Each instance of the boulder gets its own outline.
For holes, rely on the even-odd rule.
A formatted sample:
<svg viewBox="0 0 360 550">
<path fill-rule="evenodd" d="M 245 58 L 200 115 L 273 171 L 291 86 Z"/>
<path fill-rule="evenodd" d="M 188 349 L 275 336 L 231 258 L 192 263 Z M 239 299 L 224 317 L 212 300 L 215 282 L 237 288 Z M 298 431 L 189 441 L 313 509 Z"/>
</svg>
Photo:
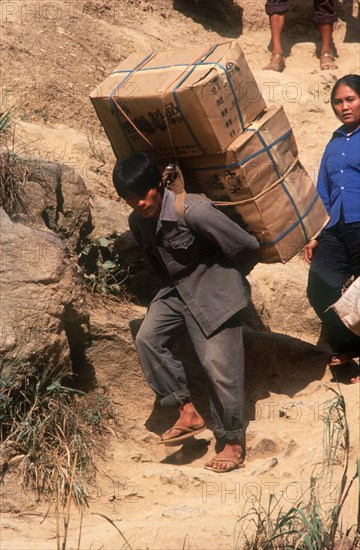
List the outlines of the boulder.
<svg viewBox="0 0 360 550">
<path fill-rule="evenodd" d="M 86 323 L 86 314 L 81 311 L 81 286 L 75 267 L 66 256 L 64 244 L 53 232 L 41 230 L 18 223 L 13 223 L 4 210 L 0 208 L 0 303 L 0 351 L 2 359 L 1 368 L 1 377 L 14 376 L 28 364 L 51 369 L 61 367 L 70 371 L 72 364 L 72 354 L 80 347 L 79 338 L 73 336 L 76 332 L 75 328 L 83 334 Z"/>
<path fill-rule="evenodd" d="M 17 209 L 13 213 L 3 204 L 4 209 L 8 212 L 12 220 L 28 226 L 44 230 L 49 229 L 65 240 L 72 250 L 76 250 L 79 243 L 79 239 L 84 237 L 91 229 L 91 221 L 89 199 L 89 194 L 83 180 L 77 172 L 69 166 L 55 162 L 48 161 L 34 157 L 22 157 L 6 152 L 1 152 L 1 168 L 8 171 L 21 187 L 20 201 Z"/>
<path fill-rule="evenodd" d="M 89 237 L 91 241 L 95 241 L 101 238 L 109 238 L 116 241 L 116 251 L 125 255 L 129 251 L 133 254 L 137 249 L 136 242 L 129 229 L 128 222 L 128 217 L 131 210 L 124 201 L 116 201 L 99 196 L 91 198 L 91 213 L 93 229 Z"/>
<path fill-rule="evenodd" d="M 300 253 L 285 264 L 258 264 L 248 277 L 251 287 L 252 305 L 246 309 L 244 323 L 256 330 L 263 330 L 286 335 L 314 344 L 318 342 L 321 334 L 321 323 L 308 301 L 306 294 L 308 267 Z"/>
</svg>

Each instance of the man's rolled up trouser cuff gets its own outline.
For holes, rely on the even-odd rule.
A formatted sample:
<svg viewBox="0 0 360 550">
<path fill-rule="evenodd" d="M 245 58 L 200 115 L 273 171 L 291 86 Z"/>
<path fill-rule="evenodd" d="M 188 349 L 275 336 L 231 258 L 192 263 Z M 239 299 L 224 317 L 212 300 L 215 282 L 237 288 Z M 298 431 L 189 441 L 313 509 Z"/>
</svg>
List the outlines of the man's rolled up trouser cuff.
<svg viewBox="0 0 360 550">
<path fill-rule="evenodd" d="M 266 2 L 265 7 L 266 14 L 269 16 L 276 14 L 283 14 L 287 12 L 288 10 L 288 3 L 287 1 L 283 1 L 277 2 L 279 1 L 276 1 L 272 2 Z"/>
<path fill-rule="evenodd" d="M 234 442 L 243 442 L 245 438 L 245 428 L 244 428 L 237 430 L 227 431 L 223 429 L 219 428 L 215 428 L 214 433 L 216 440 L 220 440 L 221 439 L 225 441 L 230 443 Z"/>
<path fill-rule="evenodd" d="M 161 407 L 167 407 L 177 405 L 183 406 L 186 402 L 187 403 L 191 402 L 191 398 L 190 393 L 188 390 L 180 390 L 178 391 L 170 394 L 165 397 L 160 399 L 160 403 Z"/>
<path fill-rule="evenodd" d="M 338 19 L 336 13 L 331 14 L 330 12 L 329 14 L 323 13 L 315 13 L 314 17 L 315 23 L 319 25 L 322 24 L 330 24 L 336 22 Z"/>
</svg>

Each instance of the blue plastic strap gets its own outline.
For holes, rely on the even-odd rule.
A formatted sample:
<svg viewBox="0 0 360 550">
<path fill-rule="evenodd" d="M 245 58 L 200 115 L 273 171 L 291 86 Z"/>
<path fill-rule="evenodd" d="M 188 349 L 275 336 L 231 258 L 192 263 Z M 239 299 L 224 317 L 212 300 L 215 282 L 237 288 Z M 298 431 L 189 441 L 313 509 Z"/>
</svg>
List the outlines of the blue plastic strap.
<svg viewBox="0 0 360 550">
<path fill-rule="evenodd" d="M 143 67 L 137 72 L 149 71 L 165 69 L 176 67 L 187 67 L 190 65 L 188 64 L 174 64 L 172 65 L 161 66 L 151 67 Z M 116 70 L 111 73 L 112 74 L 116 74 L 127 73 L 133 70 L 131 69 L 123 69 L 121 70 Z"/>
<path fill-rule="evenodd" d="M 120 71 L 122 72 L 126 72 L 128 73 L 126 77 L 122 80 L 120 82 L 109 95 L 109 99 L 112 107 L 113 107 L 113 96 L 120 87 L 131 77 L 133 73 L 137 71 L 140 66 L 144 63 L 152 56 L 154 52 L 151 52 L 132 69 L 129 71 Z M 115 73 L 117 72 L 116 70 Z"/>
<path fill-rule="evenodd" d="M 108 97 L 110 104 L 110 109 L 112 113 L 115 117 L 121 129 L 122 123 L 120 119 L 118 111 L 115 106 L 115 102 L 113 98 L 114 95 L 119 88 L 131 77 L 133 73 L 137 71 L 138 67 L 142 65 L 145 62 L 152 56 L 154 52 L 151 52 L 130 71 L 128 73 L 126 77 L 119 83 L 117 85 L 114 89 L 109 95 Z M 132 143 L 127 136 L 125 132 L 124 134 L 125 138 L 129 146 L 134 153 L 135 149 Z"/>
<path fill-rule="evenodd" d="M 180 80 L 176 85 L 171 92 L 175 102 L 177 108 L 189 132 L 197 146 L 204 155 L 206 152 L 197 138 L 193 130 L 185 117 L 178 99 L 176 91 L 186 80 L 190 76 L 197 66 L 203 65 L 205 59 L 211 55 L 218 45 L 214 45 L 204 54 L 201 60 L 192 65 L 186 73 Z"/>
<path fill-rule="evenodd" d="M 307 231 L 304 225 L 299 211 L 296 204 L 291 195 L 285 184 L 283 179 L 280 184 L 291 203 L 297 216 L 303 232 L 306 239 L 308 239 Z M 279 180 L 282 177 L 277 164 L 273 156 L 264 139 L 259 130 L 256 130 L 256 133 L 260 141 L 263 145 L 273 165 L 275 172 Z"/>
<path fill-rule="evenodd" d="M 301 218 L 301 220 L 299 219 L 290 226 L 282 233 L 275 239 L 272 241 L 262 242 L 261 241 L 260 246 L 272 246 L 276 244 L 295 228 L 295 227 L 301 223 L 302 225 L 302 220 L 306 218 L 314 206 L 316 202 L 319 198 L 319 195 L 316 195 L 314 199 Z M 305 233 L 306 239 L 308 239 L 307 235 Z"/>
<path fill-rule="evenodd" d="M 240 107 L 234 88 L 234 87 L 229 74 L 226 68 L 224 67 L 219 63 L 213 63 L 216 65 L 221 68 L 224 72 L 228 81 L 234 100 L 241 126 L 242 130 L 246 129 L 245 128 L 245 127 Z"/>
<path fill-rule="evenodd" d="M 297 206 L 286 185 L 279 170 L 278 166 L 272 154 L 271 149 L 279 142 L 291 135 L 292 131 L 291 129 L 270 144 L 267 144 L 261 134 L 259 129 L 253 128 L 249 128 L 244 131 L 246 132 L 250 131 L 255 132 L 260 141 L 263 146 L 260 150 L 236 163 L 228 165 L 223 165 L 194 169 L 194 171 L 224 170 L 238 167 L 248 162 L 259 155 L 265 152 L 269 157 L 272 163 L 276 175 L 279 180 L 282 180 L 279 183 L 288 197 L 298 218 L 298 223 L 300 223 L 302 230 L 306 239 L 308 239 L 308 235 Z"/>
<path fill-rule="evenodd" d="M 271 148 L 284 139 L 286 139 L 292 132 L 291 128 L 284 134 L 275 140 L 275 141 L 249 156 L 235 163 L 230 164 L 226 165 L 215 165 L 210 167 L 194 168 L 193 171 L 198 172 L 218 170 L 224 170 L 239 167 L 248 162 L 259 155 L 265 152 L 268 152 Z M 257 130 L 247 129 L 244 131 L 250 131 L 250 130 L 255 132 Z M 279 179 L 282 178 L 280 174 Z"/>
</svg>

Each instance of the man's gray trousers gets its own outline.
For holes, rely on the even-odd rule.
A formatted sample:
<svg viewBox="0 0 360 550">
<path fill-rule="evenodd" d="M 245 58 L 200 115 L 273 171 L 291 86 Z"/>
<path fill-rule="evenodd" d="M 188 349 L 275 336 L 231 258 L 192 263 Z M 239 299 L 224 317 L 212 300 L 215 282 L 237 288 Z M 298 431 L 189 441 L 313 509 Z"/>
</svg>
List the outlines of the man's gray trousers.
<svg viewBox="0 0 360 550">
<path fill-rule="evenodd" d="M 181 405 L 191 400 L 185 373 L 182 363 L 174 357 L 169 348 L 187 331 L 209 381 L 209 393 L 211 409 L 216 425 L 214 432 L 216 439 L 223 439 L 227 441 L 236 441 L 242 438 L 244 433 L 243 414 L 243 396 L 244 362 L 243 337 L 240 313 L 231 318 L 224 326 L 209 337 L 205 337 L 198 324 L 177 292 L 175 290 L 152 303 L 136 337 L 136 345 L 141 365 L 147 381 L 159 398 L 162 406 Z"/>
</svg>

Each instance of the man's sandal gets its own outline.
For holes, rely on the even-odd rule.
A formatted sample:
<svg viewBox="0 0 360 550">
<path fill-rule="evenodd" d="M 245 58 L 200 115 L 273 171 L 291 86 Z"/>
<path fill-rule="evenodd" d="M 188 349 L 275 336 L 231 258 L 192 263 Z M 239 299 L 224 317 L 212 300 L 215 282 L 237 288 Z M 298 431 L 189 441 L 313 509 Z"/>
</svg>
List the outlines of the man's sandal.
<svg viewBox="0 0 360 550">
<path fill-rule="evenodd" d="M 336 64 L 335 57 L 329 53 L 324 53 L 320 55 L 320 69 L 323 70 L 337 69 L 338 65 Z"/>
<path fill-rule="evenodd" d="M 200 433 L 206 429 L 205 425 L 199 426 L 201 425 L 194 425 L 190 427 L 183 426 L 178 424 L 174 426 L 162 434 L 161 439 L 157 442 L 158 444 L 171 445 L 178 442 L 183 442 L 183 441 L 192 437 Z M 181 434 L 173 437 L 163 437 L 172 434 L 170 433 L 175 430 Z"/>
<path fill-rule="evenodd" d="M 214 457 L 214 459 L 208 463 L 209 465 L 204 464 L 204 468 L 208 470 L 212 471 L 216 473 L 228 473 L 235 470 L 246 467 L 243 461 L 239 460 L 227 459 L 219 457 Z M 225 469 L 216 468 L 213 464 L 217 461 L 220 462 L 227 463 L 229 466 Z"/>
<path fill-rule="evenodd" d="M 285 68 L 285 59 L 283 54 L 273 54 L 270 59 L 270 63 L 264 67 L 263 66 L 263 70 L 270 70 L 278 72 L 282 72 Z"/>
</svg>

